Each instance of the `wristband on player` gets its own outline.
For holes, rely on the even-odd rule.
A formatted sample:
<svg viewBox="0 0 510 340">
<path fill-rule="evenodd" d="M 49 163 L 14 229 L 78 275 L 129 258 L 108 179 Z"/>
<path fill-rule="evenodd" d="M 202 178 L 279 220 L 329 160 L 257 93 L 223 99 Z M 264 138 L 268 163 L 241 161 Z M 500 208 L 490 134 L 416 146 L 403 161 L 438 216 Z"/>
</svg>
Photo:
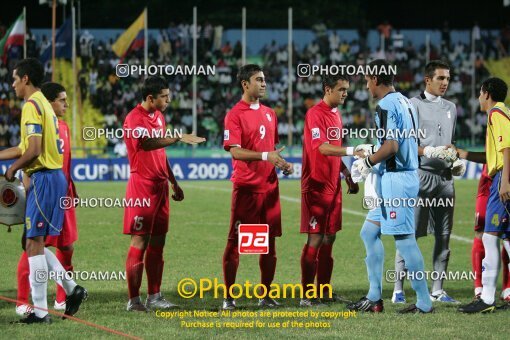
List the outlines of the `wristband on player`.
<svg viewBox="0 0 510 340">
<path fill-rule="evenodd" d="M 347 147 L 346 150 L 346 155 L 349 156 L 353 155 L 354 149 L 354 147 Z"/>
<path fill-rule="evenodd" d="M 374 163 L 370 161 L 369 157 L 367 157 L 363 159 L 364 165 L 368 168 L 370 169 L 371 168 L 375 165 Z"/>
<path fill-rule="evenodd" d="M 268 152 L 262 152 L 262 159 L 263 161 L 267 161 L 268 159 Z"/>
</svg>

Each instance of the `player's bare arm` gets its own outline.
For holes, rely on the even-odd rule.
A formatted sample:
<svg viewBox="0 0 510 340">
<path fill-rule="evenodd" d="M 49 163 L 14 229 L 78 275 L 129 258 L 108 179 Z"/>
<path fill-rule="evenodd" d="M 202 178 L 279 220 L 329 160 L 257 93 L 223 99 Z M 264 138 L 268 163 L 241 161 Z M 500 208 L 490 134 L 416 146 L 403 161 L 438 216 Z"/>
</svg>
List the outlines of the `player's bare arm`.
<svg viewBox="0 0 510 340">
<path fill-rule="evenodd" d="M 376 152 L 372 155 L 368 157 L 369 161 L 374 165 L 379 163 L 389 158 L 397 153 L 399 149 L 398 142 L 394 140 L 386 140 L 381 146 L 377 152 Z"/>
<path fill-rule="evenodd" d="M 480 163 L 485 164 L 486 162 L 486 153 L 484 152 L 473 152 L 457 148 L 458 158 L 463 159 L 477 163 Z"/>
<path fill-rule="evenodd" d="M 172 189 L 174 193 L 171 198 L 175 200 L 176 201 L 182 201 L 184 198 L 184 194 L 182 189 L 179 185 L 176 179 L 172 170 L 169 162 L 167 160 L 167 165 L 169 176 L 169 180 L 171 184 Z"/>
<path fill-rule="evenodd" d="M 340 157 L 345 156 L 352 155 L 356 157 L 364 157 L 364 153 L 361 151 L 354 151 L 353 149 L 352 153 L 348 152 L 349 147 L 343 147 L 335 145 L 332 145 L 328 143 L 323 143 L 323 144 L 319 146 L 319 151 L 320 151 L 322 155 L 329 156 L 338 156 Z"/>
<path fill-rule="evenodd" d="M 5 176 L 8 181 L 13 181 L 15 173 L 20 169 L 24 168 L 28 166 L 40 156 L 42 148 L 42 136 L 31 136 L 29 139 L 28 146 L 27 150 L 21 156 L 21 157 L 16 160 L 6 172 Z"/>
<path fill-rule="evenodd" d="M 150 151 L 166 147 L 176 143 L 180 141 L 186 144 L 192 145 L 196 145 L 202 143 L 206 141 L 206 139 L 202 137 L 199 137 L 193 134 L 183 134 L 181 138 L 177 137 L 175 138 L 149 138 L 142 142 L 142 149 L 145 151 Z"/>
<path fill-rule="evenodd" d="M 6 160 L 15 159 L 21 157 L 22 153 L 20 148 L 16 146 L 14 147 L 13 147 L 0 151 L 0 160 Z"/>
<path fill-rule="evenodd" d="M 499 191 L 500 200 L 503 202 L 509 201 L 510 199 L 510 148 L 506 148 L 502 150 L 503 154 L 503 167 L 501 177 L 501 183 Z"/>
<path fill-rule="evenodd" d="M 234 146 L 230 148 L 230 152 L 233 158 L 237 160 L 246 161 L 257 161 L 264 160 L 264 152 L 259 152 L 241 148 L 242 147 Z M 267 152 L 267 160 L 277 168 L 283 170 L 292 171 L 292 165 L 286 161 L 282 156 L 281 158 L 280 152 L 284 150 L 285 147 L 282 147 L 274 151 Z"/>
</svg>

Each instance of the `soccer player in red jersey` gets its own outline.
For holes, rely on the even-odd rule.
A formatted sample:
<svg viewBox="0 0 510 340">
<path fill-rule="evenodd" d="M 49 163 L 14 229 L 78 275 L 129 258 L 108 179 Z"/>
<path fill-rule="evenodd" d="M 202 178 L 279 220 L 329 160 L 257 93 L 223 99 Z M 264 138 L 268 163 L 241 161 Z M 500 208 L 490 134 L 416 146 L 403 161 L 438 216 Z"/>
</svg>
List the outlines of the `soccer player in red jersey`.
<svg viewBox="0 0 510 340">
<path fill-rule="evenodd" d="M 184 134 L 180 137 L 176 136 L 166 137 L 165 117 L 161 114 L 167 107 L 170 100 L 170 93 L 168 84 L 164 79 L 157 77 L 148 77 L 144 82 L 141 90 L 143 99 L 142 103 L 137 105 L 126 117 L 124 124 L 124 139 L 126 144 L 131 172 L 126 191 L 126 201 L 137 201 L 150 200 L 150 207 L 142 206 L 126 206 L 124 216 L 124 234 L 131 235 L 131 241 L 126 263 L 129 299 L 127 306 L 127 311 L 146 311 L 160 309 L 168 309 L 177 307 L 162 297 L 160 290 L 164 265 L 163 256 L 163 249 L 169 222 L 169 180 L 174 193 L 171 197 L 176 201 L 184 200 L 184 195 L 173 174 L 164 148 L 179 141 L 192 145 L 204 142 L 206 139 L 190 134 Z M 148 296 L 144 305 L 140 299 L 140 289 L 144 266 L 144 259 L 148 283 Z"/>
<path fill-rule="evenodd" d="M 63 165 L 62 169 L 68 184 L 67 196 L 71 198 L 77 197 L 75 186 L 70 174 L 71 168 L 71 148 L 69 127 L 63 119 L 68 107 L 66 90 L 63 86 L 57 83 L 48 82 L 41 86 L 41 91 L 46 98 L 50 103 L 58 119 L 58 123 L 60 142 L 63 152 Z M 51 246 L 56 247 L 56 256 L 66 271 L 73 271 L 72 259 L 74 248 L 74 243 L 77 239 L 76 216 L 74 206 L 70 206 L 68 209 L 64 210 L 64 221 L 62 230 L 59 236 L 46 236 L 46 247 Z M 28 298 L 30 293 L 29 276 L 29 266 L 26 252 L 24 251 L 21 256 L 18 265 L 17 277 L 18 281 L 18 289 L 16 313 L 21 316 L 29 314 L 33 309 L 28 305 Z M 55 310 L 65 310 L 66 291 L 59 285 L 57 285 L 57 292 L 54 307 Z M 25 182 L 30 180 L 29 176 L 24 176 Z M 27 188 L 29 183 L 24 183 Z"/>
<path fill-rule="evenodd" d="M 269 253 L 260 255 L 259 262 L 261 273 L 261 283 L 266 287 L 268 293 L 273 279 L 277 262 L 275 244 L 275 237 L 281 236 L 281 214 L 277 174 L 274 167 L 284 170 L 287 174 L 292 172 L 292 165 L 284 160 L 280 155 L 283 148 L 275 150 L 275 145 L 278 144 L 277 117 L 274 111 L 268 107 L 260 104 L 259 99 L 265 95 L 266 85 L 264 74 L 259 65 L 250 64 L 241 67 L 237 76 L 237 80 L 243 91 L 242 99 L 228 112 L 225 118 L 224 143 L 225 150 L 231 153 L 233 160 L 233 172 L 231 180 L 233 184 L 230 227 L 228 239 L 223 258 L 223 271 L 227 297 L 223 303 L 223 309 L 231 310 L 236 308 L 235 300 L 229 294 L 230 288 L 235 282 L 239 261 L 238 238 L 238 225 L 247 223 L 258 224 L 269 224 Z M 271 308 L 279 306 L 278 302 L 267 296 L 259 300 L 259 306 Z"/>
<path fill-rule="evenodd" d="M 301 278 L 304 289 L 313 283 L 317 275 L 317 291 L 321 291 L 320 285 L 329 284 L 333 269 L 332 247 L 336 237 L 336 233 L 341 230 L 342 218 L 342 193 L 340 171 L 345 176 L 348 187 L 348 193 L 357 193 L 359 189 L 358 185 L 352 181 L 349 169 L 343 163 L 341 157 L 354 154 L 354 147 L 342 147 L 342 123 L 338 106 L 344 103 L 349 87 L 349 79 L 342 75 L 324 77 L 322 83 L 324 95 L 322 100 L 317 104 L 309 109 L 305 117 L 301 190 L 302 194 L 301 203 L 301 223 L 300 232 L 308 234 L 307 242 L 304 246 L 301 257 Z M 346 302 L 343 298 L 325 289 L 322 302 Z M 311 298 L 304 296 L 299 305 L 308 307 L 322 303 L 318 297 Z M 355 152 L 361 156 L 362 151 Z"/>
</svg>

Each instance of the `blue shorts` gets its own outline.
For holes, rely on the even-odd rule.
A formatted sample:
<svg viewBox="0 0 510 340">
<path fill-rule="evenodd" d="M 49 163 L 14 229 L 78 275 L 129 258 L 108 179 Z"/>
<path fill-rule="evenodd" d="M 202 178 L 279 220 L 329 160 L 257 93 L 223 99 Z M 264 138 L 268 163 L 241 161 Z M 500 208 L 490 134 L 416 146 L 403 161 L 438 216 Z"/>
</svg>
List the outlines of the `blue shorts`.
<svg viewBox="0 0 510 340">
<path fill-rule="evenodd" d="M 504 238 L 510 237 L 510 227 L 509 222 L 510 202 L 502 203 L 499 198 L 499 191 L 502 171 L 499 171 L 493 178 L 492 184 L 491 184 L 489 197 L 487 202 L 484 232 L 497 232 L 502 234 L 501 237 Z"/>
<path fill-rule="evenodd" d="M 382 175 L 381 182 L 381 198 L 391 204 L 382 204 L 380 210 L 381 233 L 387 235 L 402 235 L 415 234 L 415 209 L 413 204 L 410 204 L 410 199 L 416 199 L 419 191 L 419 178 L 416 171 L 403 171 L 399 172 L 387 172 Z"/>
<path fill-rule="evenodd" d="M 51 235 L 55 236 L 59 235 L 63 225 L 64 211 L 60 204 L 61 198 L 67 196 L 67 182 L 61 169 L 55 169 L 53 170 L 43 170 L 36 172 L 31 175 L 31 181 L 27 196 L 26 206 L 25 227 L 26 237 L 31 238 L 41 236 Z"/>
</svg>

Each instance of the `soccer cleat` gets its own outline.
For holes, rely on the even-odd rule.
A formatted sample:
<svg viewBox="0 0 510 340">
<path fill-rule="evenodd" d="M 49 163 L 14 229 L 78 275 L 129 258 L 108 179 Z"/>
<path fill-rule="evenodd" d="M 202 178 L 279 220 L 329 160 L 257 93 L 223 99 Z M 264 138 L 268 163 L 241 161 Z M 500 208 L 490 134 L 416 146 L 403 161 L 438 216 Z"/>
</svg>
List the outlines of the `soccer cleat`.
<svg viewBox="0 0 510 340">
<path fill-rule="evenodd" d="M 434 295 L 431 294 L 430 297 L 433 302 L 438 302 L 455 304 L 459 304 L 460 302 L 456 300 L 451 297 L 443 290 L 440 294 Z"/>
<path fill-rule="evenodd" d="M 459 312 L 466 313 L 490 313 L 495 311 L 496 307 L 494 304 L 486 304 L 480 297 L 480 299 L 473 301 L 470 303 L 466 305 L 460 306 L 458 309 Z"/>
<path fill-rule="evenodd" d="M 321 299 L 322 302 L 325 303 L 343 303 L 347 304 L 352 303 L 352 301 L 342 296 L 335 293 L 332 293 L 332 297 L 331 298 L 327 297 Z"/>
<path fill-rule="evenodd" d="M 429 313 L 433 313 L 434 309 L 432 307 L 430 311 L 424 311 L 419 308 L 414 304 L 412 304 L 398 311 L 399 314 L 407 314 L 411 313 L 414 314 L 419 313 L 424 314 Z"/>
<path fill-rule="evenodd" d="M 22 305 L 16 306 L 16 314 L 20 316 L 27 316 L 33 313 L 33 308 L 30 306 L 26 304 L 24 304 Z"/>
<path fill-rule="evenodd" d="M 163 296 L 159 295 L 159 297 L 152 299 L 147 298 L 146 300 L 145 307 L 149 310 L 163 310 L 176 309 L 180 308 L 179 306 L 170 302 L 166 300 Z"/>
<path fill-rule="evenodd" d="M 147 308 L 139 299 L 134 301 L 134 302 L 130 299 L 128 302 L 126 309 L 128 311 L 146 312 L 150 312 L 149 311 Z"/>
<path fill-rule="evenodd" d="M 282 306 L 282 305 L 273 299 L 269 297 L 266 296 L 265 298 L 261 299 L 259 299 L 258 305 L 259 307 L 268 308 L 277 308 Z"/>
<path fill-rule="evenodd" d="M 222 307 L 223 310 L 234 310 L 236 308 L 236 304 L 234 299 L 232 298 L 226 298 L 228 299 L 224 299 Z"/>
<path fill-rule="evenodd" d="M 54 303 L 54 309 L 57 310 L 65 310 L 66 306 L 66 302 L 64 301 L 60 303 L 56 301 Z"/>
<path fill-rule="evenodd" d="M 397 304 L 405 304 L 406 302 L 405 293 L 402 291 L 395 291 L 397 292 L 393 292 L 392 299 L 391 298 L 392 303 Z"/>
<path fill-rule="evenodd" d="M 311 298 L 313 299 L 301 299 L 300 302 L 300 307 L 325 307 L 326 305 L 322 303 L 321 299 L 315 298 Z"/>
<path fill-rule="evenodd" d="M 79 308 L 82 302 L 86 300 L 88 296 L 88 293 L 86 289 L 79 285 L 77 285 L 73 290 L 71 294 L 67 296 L 66 300 L 65 315 L 71 316 L 75 315 Z M 62 318 L 65 319 L 65 317 Z"/>
<path fill-rule="evenodd" d="M 351 303 L 346 306 L 348 310 L 354 311 L 367 312 L 374 312 L 376 313 L 383 312 L 384 308 L 383 304 L 383 300 L 381 299 L 375 302 L 372 301 L 365 297 L 362 297 L 359 301 Z"/>
<path fill-rule="evenodd" d="M 40 323 L 51 324 L 52 322 L 50 315 L 48 314 L 41 318 L 36 316 L 35 313 L 30 313 L 26 318 L 22 319 L 17 322 L 19 324 L 29 324 Z"/>
</svg>

